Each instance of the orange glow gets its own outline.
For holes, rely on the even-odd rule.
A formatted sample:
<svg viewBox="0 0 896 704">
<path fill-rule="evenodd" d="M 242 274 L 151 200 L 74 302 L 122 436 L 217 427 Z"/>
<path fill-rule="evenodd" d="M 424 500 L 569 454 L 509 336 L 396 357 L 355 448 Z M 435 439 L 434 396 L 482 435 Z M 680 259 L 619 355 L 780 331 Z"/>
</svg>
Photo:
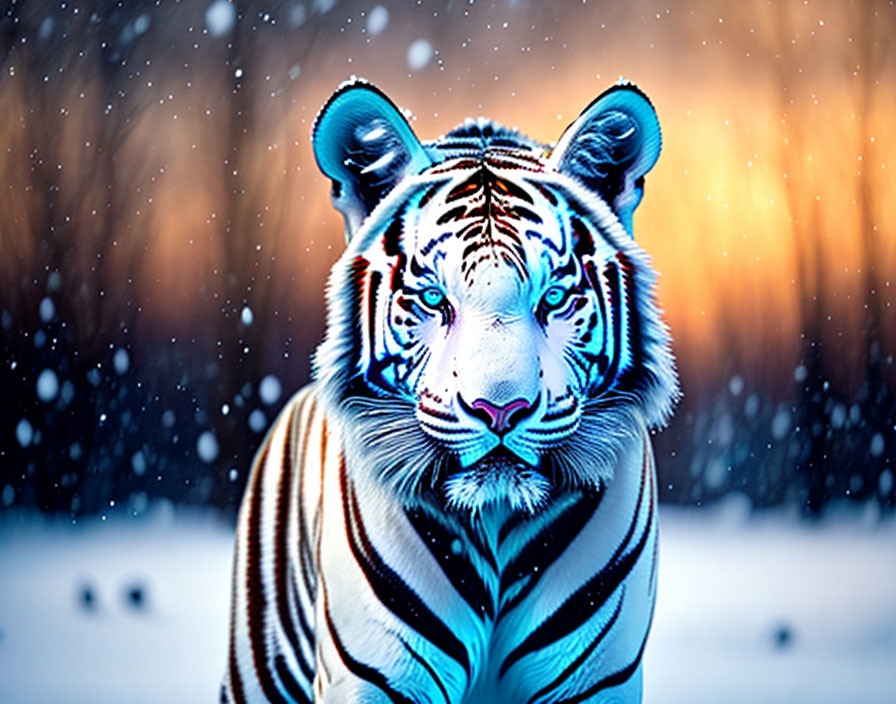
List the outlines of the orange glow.
<svg viewBox="0 0 896 704">
<path fill-rule="evenodd" d="M 486 115 L 544 141 L 554 141 L 587 103 L 622 74 L 638 83 L 656 103 L 664 133 L 664 150 L 635 218 L 635 232 L 662 272 L 659 290 L 685 378 L 750 371 L 769 385 L 789 382 L 800 355 L 801 289 L 821 295 L 822 327 L 842 383 L 855 385 L 860 379 L 865 297 L 859 183 L 868 179 L 877 248 L 874 254 L 887 350 L 896 344 L 894 297 L 896 266 L 896 101 L 893 58 L 877 66 L 870 106 L 861 114 L 861 75 L 856 75 L 856 18 L 832 1 L 792 12 L 784 46 L 776 33 L 781 11 L 759 2 L 727 18 L 715 4 L 619 3 L 576 6 L 554 3 L 460 10 L 438 19 L 429 11 L 396 12 L 387 35 L 365 39 L 359 13 L 351 25 L 335 10 L 285 36 L 259 37 L 243 47 L 245 77 L 236 92 L 222 47 L 203 37 L 209 55 L 184 67 L 188 44 L 170 51 L 156 46 L 153 62 L 117 110 L 133 111 L 112 130 L 96 65 L 74 60 L 37 101 L 32 90 L 40 79 L 26 74 L 25 49 L 10 58 L 0 86 L 0 148 L 4 154 L 0 203 L 1 285 L 5 300 L 16 299 L 20 275 L 38 266 L 45 195 L 36 188 L 32 151 L 60 160 L 58 220 L 72 239 L 67 256 L 77 261 L 72 288 L 90 279 L 100 246 L 121 277 L 107 294 L 111 300 L 134 300 L 152 325 L 184 327 L 219 306 L 234 267 L 266 293 L 270 308 L 319 324 L 325 275 L 343 245 L 341 220 L 328 204 L 328 184 L 314 166 L 308 136 L 316 110 L 339 83 L 353 73 L 363 74 L 417 115 L 413 125 L 422 139 L 433 138 L 472 115 Z M 426 69 L 413 74 L 406 65 L 405 47 L 418 36 L 430 39 L 438 55 Z M 110 208 L 106 178 L 114 179 L 116 213 L 111 232 L 95 214 Z M 879 10 L 893 14 L 887 3 L 865 3 L 852 12 Z M 45 124 L 60 130 L 32 143 Z M 809 272 L 799 270 L 806 257 L 821 262 Z M 174 27 L 185 18 L 184 9 L 171 11 Z M 790 39 L 792 66 L 782 53 Z M 114 320 L 115 307 L 97 315 Z"/>
</svg>

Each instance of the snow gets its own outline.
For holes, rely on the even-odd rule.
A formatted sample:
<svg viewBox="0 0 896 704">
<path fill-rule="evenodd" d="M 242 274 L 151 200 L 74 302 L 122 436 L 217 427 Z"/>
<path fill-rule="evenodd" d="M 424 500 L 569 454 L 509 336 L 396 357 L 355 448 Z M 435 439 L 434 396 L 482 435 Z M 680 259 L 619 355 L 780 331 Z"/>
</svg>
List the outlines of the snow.
<svg viewBox="0 0 896 704">
<path fill-rule="evenodd" d="M 241 312 L 241 320 L 243 324 L 247 327 L 251 325 L 254 319 L 254 315 L 250 307 L 244 306 Z M 242 75 L 240 70 L 240 75 Z"/>
<path fill-rule="evenodd" d="M 273 405 L 280 397 L 282 393 L 282 387 L 281 383 L 277 377 L 273 375 L 267 375 L 261 381 L 259 385 L 259 397 L 265 405 Z"/>
<path fill-rule="evenodd" d="M 256 433 L 260 433 L 265 430 L 267 423 L 267 419 L 263 411 L 256 409 L 249 414 L 248 420 L 248 424 L 251 430 Z"/>
<path fill-rule="evenodd" d="M 372 36 L 380 34 L 387 26 L 389 19 L 389 13 L 387 9 L 381 5 L 377 5 L 370 10 L 367 19 L 367 32 Z"/>
<path fill-rule="evenodd" d="M 151 17 L 147 14 L 142 14 L 134 21 L 134 34 L 139 36 L 145 33 L 149 28 L 151 24 Z"/>
<path fill-rule="evenodd" d="M 734 396 L 738 396 L 744 388 L 744 382 L 743 378 L 739 375 L 734 375 L 729 381 L 729 389 L 730 393 Z"/>
<path fill-rule="evenodd" d="M 46 17 L 41 23 L 38 32 L 38 36 L 40 40 L 47 40 L 51 35 L 53 31 L 54 27 L 54 21 L 52 17 Z"/>
<path fill-rule="evenodd" d="M 786 408 L 780 407 L 772 421 L 772 435 L 777 440 L 783 440 L 786 436 L 790 428 L 790 417 Z"/>
<path fill-rule="evenodd" d="M 306 21 L 307 13 L 305 6 L 298 2 L 289 9 L 289 22 L 292 28 L 295 29 L 301 26 Z"/>
<path fill-rule="evenodd" d="M 83 526 L 47 525 L 6 519 L 0 527 L 0 564 L 4 565 L 0 591 L 0 701 L 18 704 L 52 702 L 185 702 L 216 701 L 216 686 L 225 661 L 231 542 L 230 529 L 198 517 L 170 522 L 157 512 L 156 521 L 138 522 L 116 517 L 104 522 L 94 520 Z M 136 583 L 144 586 L 145 604 L 139 611 L 132 607 L 128 592 Z M 88 591 L 92 607 L 85 608 Z"/>
<path fill-rule="evenodd" d="M 894 479 L 893 474 L 890 469 L 885 469 L 881 474 L 879 478 L 879 487 L 882 495 L 888 495 L 893 488 Z"/>
<path fill-rule="evenodd" d="M 130 365 L 129 355 L 126 350 L 122 348 L 118 348 L 113 357 L 113 366 L 117 374 L 122 375 L 127 371 Z"/>
<path fill-rule="evenodd" d="M 56 373 L 50 369 L 44 369 L 37 378 L 36 385 L 36 390 L 38 398 L 44 403 L 48 403 L 56 397 L 59 389 L 59 383 Z"/>
<path fill-rule="evenodd" d="M 748 521 L 737 511 L 690 512 L 661 507 L 661 554 L 658 599 L 654 625 L 645 657 L 645 703 L 778 704 L 893 704 L 896 676 L 896 522 L 870 526 L 858 519 L 839 516 L 826 524 L 808 525 L 778 514 Z M 52 701 L 72 703 L 214 701 L 225 661 L 232 540 L 232 529 L 208 516 L 174 511 L 165 503 L 137 521 L 115 513 L 106 520 L 86 519 L 76 526 L 11 512 L 0 515 L 0 701 L 21 704 Z"/>
<path fill-rule="evenodd" d="M 320 14 L 324 14 L 330 11 L 336 4 L 336 0 L 313 0 L 313 5 L 315 10 Z"/>
<path fill-rule="evenodd" d="M 17 440 L 22 447 L 27 447 L 31 444 L 34 434 L 33 427 L 29 421 L 23 418 L 17 423 L 15 432 Z"/>
<path fill-rule="evenodd" d="M 145 456 L 141 449 L 133 454 L 131 458 L 131 466 L 134 473 L 138 476 L 143 476 L 145 473 L 147 468 L 147 464 Z"/>
<path fill-rule="evenodd" d="M 892 522 L 870 528 L 840 516 L 831 524 L 811 526 L 777 517 L 732 524 L 717 513 L 704 516 L 664 508 L 661 518 L 661 561 L 656 619 L 645 661 L 645 702 L 740 703 L 893 704 L 896 681 L 896 524 Z"/>
<path fill-rule="evenodd" d="M 422 39 L 418 39 L 411 44 L 407 52 L 407 62 L 411 71 L 417 71 L 423 69 L 431 60 L 433 53 L 433 49 L 429 41 Z"/>
<path fill-rule="evenodd" d="M 205 20 L 208 31 L 212 36 L 221 36 L 231 31 L 236 20 L 236 7 L 227 0 L 217 0 L 209 6 L 205 14 Z"/>
<path fill-rule="evenodd" d="M 214 434 L 210 431 L 205 431 L 198 436 L 197 443 L 197 453 L 199 457 L 203 462 L 210 463 L 214 461 L 217 457 L 219 452 L 219 444 Z"/>
<path fill-rule="evenodd" d="M 87 376 L 88 381 L 92 386 L 97 387 L 102 381 L 102 376 L 97 368 L 93 368 L 88 371 Z"/>
<path fill-rule="evenodd" d="M 66 406 L 71 403 L 75 395 L 75 387 L 71 380 L 65 380 L 62 385 L 60 395 L 63 405 Z"/>
<path fill-rule="evenodd" d="M 39 305 L 39 313 L 41 320 L 45 323 L 49 323 L 55 315 L 55 306 L 51 298 L 45 296 L 41 301 Z"/>
</svg>

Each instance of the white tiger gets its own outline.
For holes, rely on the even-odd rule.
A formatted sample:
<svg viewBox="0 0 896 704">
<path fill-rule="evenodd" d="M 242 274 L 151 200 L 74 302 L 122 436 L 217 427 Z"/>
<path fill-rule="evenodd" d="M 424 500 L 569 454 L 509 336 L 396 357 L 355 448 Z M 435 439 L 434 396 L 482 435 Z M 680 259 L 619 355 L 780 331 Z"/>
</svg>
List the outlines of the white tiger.
<svg viewBox="0 0 896 704">
<path fill-rule="evenodd" d="M 587 107 L 552 149 L 484 119 L 469 122 L 433 142 L 421 144 L 395 106 L 376 88 L 359 80 L 342 86 L 321 110 L 312 133 L 318 166 L 333 182 L 333 201 L 345 218 L 348 246 L 329 278 L 327 333 L 315 359 L 315 381 L 290 400 L 258 454 L 241 508 L 236 542 L 228 665 L 221 696 L 223 702 L 409 702 L 435 704 L 638 702 L 641 698 L 641 662 L 655 600 L 657 546 L 655 473 L 648 429 L 665 423 L 678 392 L 668 335 L 653 299 L 655 273 L 631 236 L 632 215 L 660 149 L 659 125 L 649 100 L 631 84 L 616 85 Z"/>
</svg>

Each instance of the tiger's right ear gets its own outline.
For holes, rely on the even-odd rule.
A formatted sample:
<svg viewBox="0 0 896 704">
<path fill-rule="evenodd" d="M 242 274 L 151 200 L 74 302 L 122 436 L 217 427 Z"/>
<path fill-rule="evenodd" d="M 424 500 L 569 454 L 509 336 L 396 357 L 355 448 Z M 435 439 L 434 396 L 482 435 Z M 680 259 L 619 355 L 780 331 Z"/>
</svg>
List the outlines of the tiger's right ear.
<svg viewBox="0 0 896 704">
<path fill-rule="evenodd" d="M 320 111 L 312 129 L 313 150 L 319 169 L 333 181 L 332 197 L 334 205 L 344 216 L 347 241 L 353 236 L 373 209 L 406 175 L 419 173 L 432 163 L 407 121 L 392 102 L 376 87 L 358 78 L 339 88 Z"/>
</svg>

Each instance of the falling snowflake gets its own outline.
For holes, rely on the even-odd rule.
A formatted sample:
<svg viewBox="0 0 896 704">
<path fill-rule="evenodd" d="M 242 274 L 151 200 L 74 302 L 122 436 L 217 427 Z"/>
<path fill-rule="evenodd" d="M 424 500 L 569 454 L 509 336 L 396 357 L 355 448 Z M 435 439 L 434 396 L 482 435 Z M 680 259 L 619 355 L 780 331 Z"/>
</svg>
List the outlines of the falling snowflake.
<svg viewBox="0 0 896 704">
<path fill-rule="evenodd" d="M 271 405 L 277 402 L 281 395 L 282 391 L 282 385 L 277 377 L 272 375 L 266 375 L 261 381 L 259 385 L 259 397 L 265 405 Z"/>
<path fill-rule="evenodd" d="M 196 447 L 199 458 L 206 463 L 211 463 L 217 458 L 219 450 L 219 446 L 215 435 L 210 431 L 205 431 L 198 437 Z"/>
<path fill-rule="evenodd" d="M 206 26 L 209 32 L 213 36 L 221 36 L 231 31 L 236 21 L 236 7 L 226 0 L 216 0 L 206 11 L 205 16 Z"/>
<path fill-rule="evenodd" d="M 53 370 L 44 369 L 38 377 L 36 384 L 36 389 L 38 397 L 42 402 L 47 403 L 51 402 L 57 395 L 59 388 L 59 384 L 57 376 Z"/>
<path fill-rule="evenodd" d="M 130 363 L 128 353 L 122 347 L 116 350 L 113 359 L 113 365 L 117 374 L 122 375 L 128 370 Z"/>
<path fill-rule="evenodd" d="M 418 39 L 411 44 L 407 52 L 407 61 L 409 68 L 413 71 L 418 71 L 424 68 L 430 61 L 433 55 L 433 48 L 429 41 L 422 39 Z"/>
<path fill-rule="evenodd" d="M 389 13 L 387 9 L 381 5 L 377 5 L 369 12 L 367 20 L 367 32 L 373 36 L 380 34 L 387 26 L 389 19 Z"/>
</svg>

